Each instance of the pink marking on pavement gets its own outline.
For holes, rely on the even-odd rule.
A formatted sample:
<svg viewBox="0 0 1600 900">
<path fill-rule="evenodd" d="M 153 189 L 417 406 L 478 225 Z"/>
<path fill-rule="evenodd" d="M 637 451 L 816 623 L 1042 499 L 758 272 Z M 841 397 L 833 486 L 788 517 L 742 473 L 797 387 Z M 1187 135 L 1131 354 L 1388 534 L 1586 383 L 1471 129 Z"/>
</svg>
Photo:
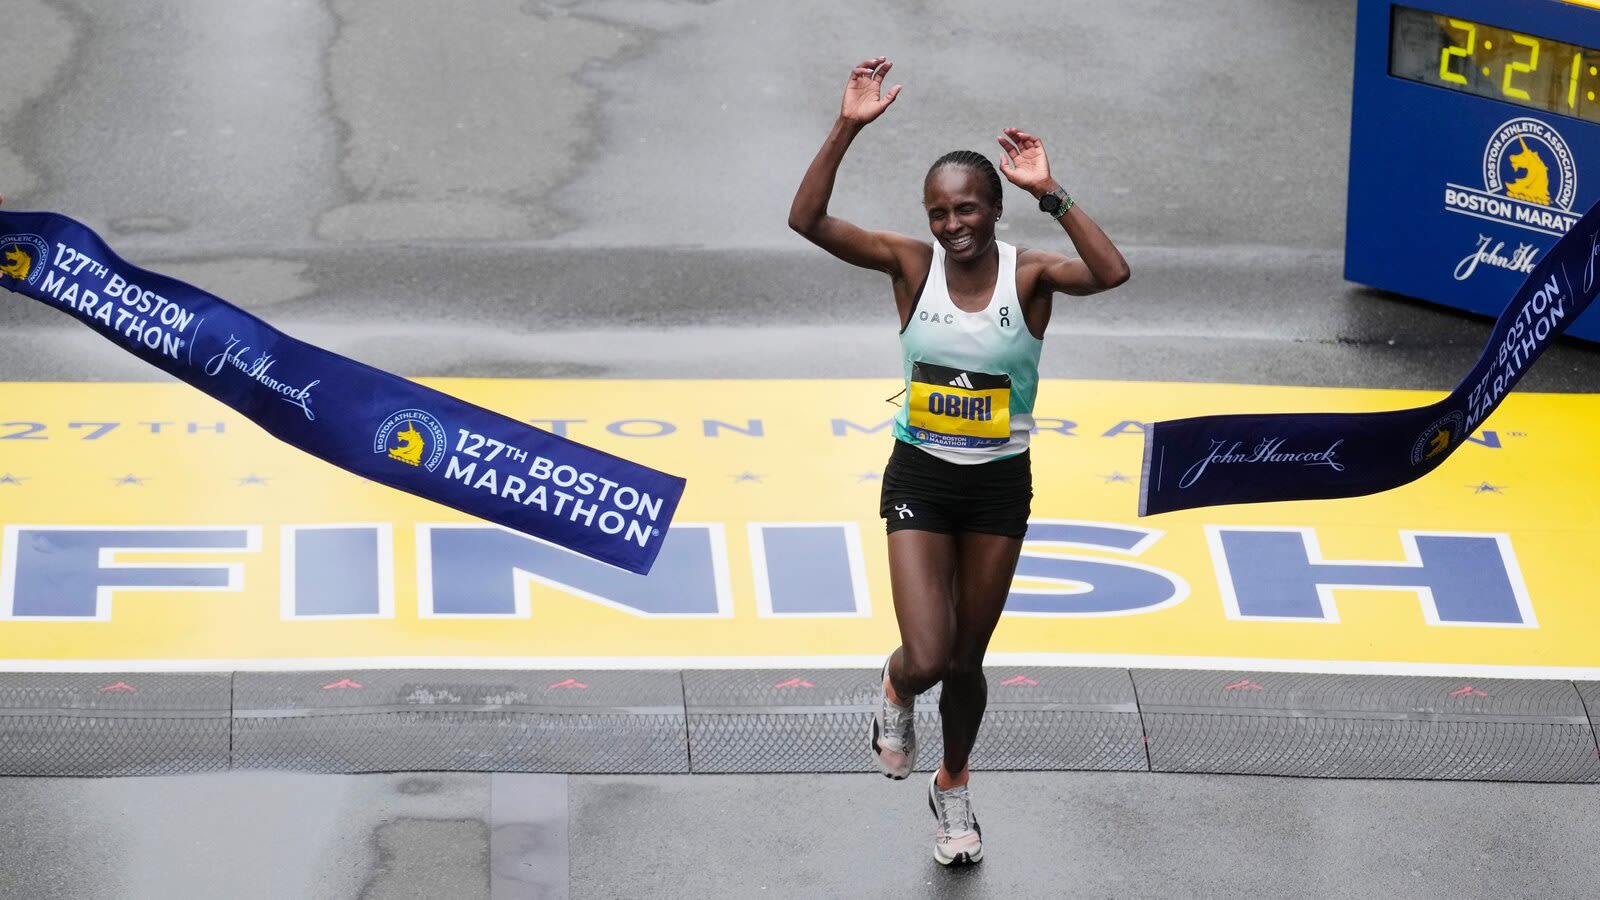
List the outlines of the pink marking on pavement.
<svg viewBox="0 0 1600 900">
<path fill-rule="evenodd" d="M 322 690 L 349 689 L 361 689 L 363 686 L 359 683 L 355 682 L 348 678 L 345 678 L 338 681 L 323 686 Z"/>
<path fill-rule="evenodd" d="M 1489 695 L 1476 689 L 1470 684 L 1450 693 L 1451 696 L 1460 696 L 1487 697 Z"/>
<path fill-rule="evenodd" d="M 1000 682 L 1004 686 L 1036 686 L 1040 683 L 1022 674 L 1020 674 Z"/>
<path fill-rule="evenodd" d="M 1247 679 L 1243 679 L 1239 681 L 1225 686 L 1224 690 L 1247 690 L 1264 691 L 1263 687 Z"/>
<path fill-rule="evenodd" d="M 587 685 L 575 679 L 570 677 L 562 681 L 549 685 L 547 689 L 588 689 Z"/>
<path fill-rule="evenodd" d="M 814 684 L 796 677 L 774 685 L 773 687 L 778 689 L 791 688 L 815 688 Z"/>
<path fill-rule="evenodd" d="M 105 693 L 109 692 L 116 693 L 130 693 L 137 692 L 136 688 L 120 681 L 100 688 L 100 692 Z"/>
</svg>

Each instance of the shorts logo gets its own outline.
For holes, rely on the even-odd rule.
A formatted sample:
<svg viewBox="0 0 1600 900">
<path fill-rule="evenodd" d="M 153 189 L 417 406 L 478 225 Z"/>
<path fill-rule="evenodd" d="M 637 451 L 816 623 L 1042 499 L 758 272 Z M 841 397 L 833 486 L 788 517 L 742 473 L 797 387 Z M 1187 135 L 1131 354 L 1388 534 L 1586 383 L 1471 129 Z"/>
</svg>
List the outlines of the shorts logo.
<svg viewBox="0 0 1600 900">
<path fill-rule="evenodd" d="M 894 506 L 899 519 L 914 518 L 914 513 L 908 508 L 908 504 L 901 503 Z"/>
<path fill-rule="evenodd" d="M 0 237 L 0 275 L 31 285 L 37 282 L 44 272 L 49 246 L 43 239 L 35 235 L 12 234 Z"/>
<path fill-rule="evenodd" d="M 1410 455 L 1411 464 L 1416 465 L 1447 452 L 1460 436 L 1464 426 L 1464 418 L 1460 410 L 1450 413 L 1436 421 L 1423 432 L 1414 443 Z"/>
<path fill-rule="evenodd" d="M 1482 165 L 1483 189 L 1447 183 L 1444 196 L 1446 210 L 1533 231 L 1559 236 L 1571 228 L 1578 218 L 1572 211 L 1576 193 L 1576 162 L 1570 147 L 1557 129 L 1534 117 L 1518 117 L 1501 124 L 1487 141 Z"/>
<path fill-rule="evenodd" d="M 375 435 L 373 453 L 386 453 L 390 459 L 410 466 L 424 468 L 431 472 L 437 469 L 444 457 L 447 447 L 446 433 L 441 423 L 433 415 L 421 410 L 407 409 L 396 412 L 385 419 Z"/>
</svg>

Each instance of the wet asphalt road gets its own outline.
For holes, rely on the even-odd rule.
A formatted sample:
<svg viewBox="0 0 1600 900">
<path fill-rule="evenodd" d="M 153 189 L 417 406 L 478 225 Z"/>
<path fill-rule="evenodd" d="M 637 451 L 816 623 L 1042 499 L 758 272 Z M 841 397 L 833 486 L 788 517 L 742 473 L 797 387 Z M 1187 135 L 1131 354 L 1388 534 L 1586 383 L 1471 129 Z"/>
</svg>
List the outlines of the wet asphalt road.
<svg viewBox="0 0 1600 900">
<path fill-rule="evenodd" d="M 600 377 L 877 377 L 897 374 L 892 306 L 883 277 L 838 265 L 788 231 L 784 220 L 795 185 L 830 123 L 850 64 L 887 53 L 905 93 L 857 143 L 840 174 L 833 211 L 866 226 L 920 234 L 920 182 L 926 165 L 948 148 L 990 149 L 1000 127 L 1014 124 L 1043 136 L 1057 175 L 1126 252 L 1134 278 L 1111 295 L 1059 303 L 1043 370 L 1058 377 L 1449 389 L 1488 338 L 1487 321 L 1349 285 L 1341 278 L 1354 3 L 1329 0 L 1087 3 L 771 2 L 234 0 L 5 0 L 8 39 L 0 56 L 0 188 L 8 208 L 56 210 L 86 221 L 131 261 L 198 283 L 301 338 L 407 376 Z M 557 843 L 541 847 L 548 896 L 1145 896 L 1579 897 L 1592 886 L 1596 825 L 1590 788 L 1071 774 L 997 776 L 981 798 L 996 845 L 980 871 L 948 879 L 925 858 L 926 826 L 914 786 L 887 802 L 878 779 L 574 779 Z M 492 776 L 445 776 L 436 794 L 412 796 L 402 775 L 300 783 L 261 774 L 137 782 L 0 781 L 12 824 L 0 846 L 0 884 L 14 897 L 490 897 L 497 826 L 524 819 L 491 811 Z M 0 298 L 0 380 L 164 380 L 60 314 L 11 294 Z M 1600 351 L 1572 341 L 1546 354 L 1520 389 L 1591 392 L 1600 386 Z M 1060 244 L 1054 228 L 1012 188 L 1002 238 L 1031 247 Z"/>
<path fill-rule="evenodd" d="M 127 259 L 200 284 L 298 337 L 408 376 L 806 377 L 894 375 L 893 312 L 883 276 L 836 263 L 786 229 L 794 187 L 832 119 L 847 68 L 864 55 L 889 54 L 902 97 L 855 145 L 840 174 L 833 211 L 867 226 L 920 234 L 920 180 L 928 162 L 950 147 L 990 150 L 999 128 L 1015 123 L 1043 136 L 1057 175 L 1126 252 L 1135 277 L 1115 293 L 1058 304 L 1044 371 L 1062 377 L 1449 389 L 1488 339 L 1486 320 L 1356 287 L 1341 279 L 1353 4 L 1322 0 L 1254 0 L 1206 8 L 1156 2 L 1063 5 L 1049 14 L 1015 1 L 975 11 L 950 3 L 438 3 L 287 0 L 261 5 L 175 0 L 140 6 L 13 0 L 30 40 L 7 48 L 0 112 L 0 187 L 10 208 L 64 211 L 98 229 Z M 129 380 L 163 378 L 52 311 L 13 297 L 0 304 L 0 379 Z M 1600 353 L 1575 340 L 1548 354 L 1521 385 L 1524 390 L 1585 391 L 1600 385 Z M 1002 238 L 1028 246 L 1061 246 L 1060 234 L 1011 187 Z"/>
</svg>

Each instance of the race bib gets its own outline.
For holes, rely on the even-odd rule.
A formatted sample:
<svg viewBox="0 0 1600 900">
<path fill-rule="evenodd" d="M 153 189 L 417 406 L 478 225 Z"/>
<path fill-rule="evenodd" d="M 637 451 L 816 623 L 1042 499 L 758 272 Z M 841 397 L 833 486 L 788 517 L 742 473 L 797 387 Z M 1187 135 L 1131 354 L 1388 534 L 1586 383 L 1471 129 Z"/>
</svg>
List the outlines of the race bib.
<svg viewBox="0 0 1600 900">
<path fill-rule="evenodd" d="M 908 418 L 911 434 L 920 441 L 941 446 L 968 448 L 994 447 L 1006 444 L 1010 439 L 1009 403 L 1010 379 L 1008 375 L 997 375 L 944 367 L 922 362 L 913 362 L 909 393 Z"/>
</svg>

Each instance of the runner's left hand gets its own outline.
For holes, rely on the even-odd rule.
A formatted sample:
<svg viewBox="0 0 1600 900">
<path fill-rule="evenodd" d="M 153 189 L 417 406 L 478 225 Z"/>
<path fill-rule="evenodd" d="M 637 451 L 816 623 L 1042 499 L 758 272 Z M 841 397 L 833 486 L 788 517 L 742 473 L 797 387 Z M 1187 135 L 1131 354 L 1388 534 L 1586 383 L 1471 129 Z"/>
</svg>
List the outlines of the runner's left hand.
<svg viewBox="0 0 1600 900">
<path fill-rule="evenodd" d="M 1049 164 L 1042 141 L 1037 137 L 1015 128 L 1005 128 L 998 141 L 1003 151 L 1000 160 L 1000 170 L 1010 182 L 1038 198 L 1059 186 L 1051 176 Z"/>
</svg>

